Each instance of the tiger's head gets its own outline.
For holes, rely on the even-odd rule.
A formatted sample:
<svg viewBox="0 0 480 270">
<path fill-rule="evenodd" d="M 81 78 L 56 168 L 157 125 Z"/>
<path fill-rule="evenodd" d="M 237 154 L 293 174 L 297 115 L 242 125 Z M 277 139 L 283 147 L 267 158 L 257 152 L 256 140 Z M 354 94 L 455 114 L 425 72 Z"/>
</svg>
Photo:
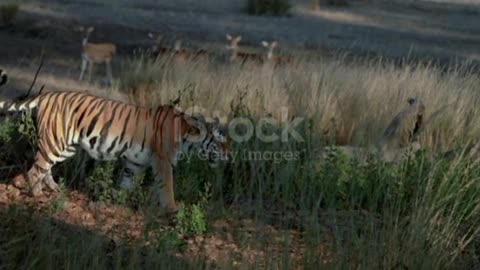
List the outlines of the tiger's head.
<svg viewBox="0 0 480 270">
<path fill-rule="evenodd" d="M 8 82 L 8 78 L 7 74 L 4 70 L 0 69 L 0 86 L 1 86 L 7 83 Z"/>
<path fill-rule="evenodd" d="M 221 161 L 227 161 L 229 158 L 229 151 L 226 127 L 220 123 L 219 119 L 216 117 L 213 122 L 207 122 L 202 115 L 197 114 L 190 117 L 187 123 L 193 127 L 187 136 L 184 145 L 186 151 L 191 151 L 195 149 L 200 158 L 205 159 L 208 161 L 210 167 L 214 168 L 218 166 Z"/>
</svg>

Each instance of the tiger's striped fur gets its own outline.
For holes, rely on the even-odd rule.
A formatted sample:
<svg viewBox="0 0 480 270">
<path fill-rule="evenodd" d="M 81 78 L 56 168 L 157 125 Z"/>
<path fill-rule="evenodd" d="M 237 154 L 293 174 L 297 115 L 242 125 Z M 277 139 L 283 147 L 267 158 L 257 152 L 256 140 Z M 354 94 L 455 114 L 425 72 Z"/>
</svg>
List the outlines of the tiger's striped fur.
<svg viewBox="0 0 480 270">
<path fill-rule="evenodd" d="M 133 176 L 148 165 L 152 166 L 156 182 L 160 181 L 160 204 L 168 211 L 176 211 L 177 207 L 174 199 L 172 170 L 180 153 L 194 150 L 208 157 L 210 165 L 214 165 L 220 160 L 227 159 L 228 150 L 227 139 L 222 131 L 218 122 L 208 123 L 201 117 L 189 116 L 168 105 L 151 108 L 138 107 L 117 101 L 105 99 L 81 92 L 49 92 L 18 102 L 0 102 L 0 109 L 8 111 L 19 111 L 37 109 L 38 148 L 33 165 L 26 175 L 33 196 L 41 195 L 43 182 L 51 189 L 57 189 L 57 185 L 52 177 L 51 170 L 52 166 L 74 155 L 80 147 L 98 160 L 109 160 L 122 159 L 125 163 L 120 186 L 130 191 L 133 187 Z"/>
</svg>

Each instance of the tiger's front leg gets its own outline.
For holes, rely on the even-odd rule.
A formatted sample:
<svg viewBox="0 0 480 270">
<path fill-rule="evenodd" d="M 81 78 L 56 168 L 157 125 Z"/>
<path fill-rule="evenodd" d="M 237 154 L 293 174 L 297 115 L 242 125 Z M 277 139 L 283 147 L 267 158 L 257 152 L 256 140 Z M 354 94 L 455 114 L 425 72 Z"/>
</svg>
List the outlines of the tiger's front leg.
<svg viewBox="0 0 480 270">
<path fill-rule="evenodd" d="M 173 170 L 172 165 L 169 161 L 164 159 L 154 158 L 152 161 L 152 167 L 155 179 L 159 187 L 159 192 L 160 206 L 164 211 L 167 215 L 174 214 L 178 211 L 178 207 L 175 201 L 174 196 L 173 174 Z"/>
</svg>

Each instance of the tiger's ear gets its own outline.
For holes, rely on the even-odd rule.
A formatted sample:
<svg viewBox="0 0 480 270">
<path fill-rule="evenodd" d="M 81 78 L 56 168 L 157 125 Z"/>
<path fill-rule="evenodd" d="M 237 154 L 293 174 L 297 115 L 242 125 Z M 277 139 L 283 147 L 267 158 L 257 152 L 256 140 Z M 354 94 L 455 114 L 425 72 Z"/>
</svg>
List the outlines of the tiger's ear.
<svg viewBox="0 0 480 270">
<path fill-rule="evenodd" d="M 215 115 L 213 123 L 216 127 L 217 126 L 220 124 L 220 121 L 217 115 L 216 117 Z"/>
<path fill-rule="evenodd" d="M 213 122 L 210 123 L 210 127 L 213 128 L 215 128 L 219 130 L 224 134 L 228 135 L 228 122 L 220 122 L 220 120 L 218 116 L 217 116 L 213 118 Z"/>
<path fill-rule="evenodd" d="M 189 116 L 185 115 L 185 120 L 189 128 L 188 127 L 189 132 L 188 137 L 187 135 L 189 141 L 196 142 L 202 141 L 205 137 L 207 133 L 207 128 L 205 124 L 205 121 L 202 115 L 195 114 L 191 116 Z"/>
</svg>

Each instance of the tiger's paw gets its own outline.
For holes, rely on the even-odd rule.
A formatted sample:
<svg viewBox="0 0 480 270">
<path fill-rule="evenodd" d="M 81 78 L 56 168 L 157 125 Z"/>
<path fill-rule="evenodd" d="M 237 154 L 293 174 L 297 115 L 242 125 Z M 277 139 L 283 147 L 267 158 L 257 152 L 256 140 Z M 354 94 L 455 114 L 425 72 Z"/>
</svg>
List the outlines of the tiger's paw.
<svg viewBox="0 0 480 270">
<path fill-rule="evenodd" d="M 11 180 L 11 184 L 18 189 L 23 189 L 27 187 L 28 186 L 27 181 L 24 175 L 22 174 L 20 174 L 16 176 Z"/>
<path fill-rule="evenodd" d="M 43 189 L 42 181 L 38 181 L 38 182 L 34 184 L 30 191 L 30 195 L 34 197 L 39 197 L 43 195 L 42 187 Z"/>
<path fill-rule="evenodd" d="M 175 204 L 170 206 L 164 207 L 164 215 L 165 217 L 168 221 L 169 225 L 176 225 L 177 223 L 177 216 L 179 209 L 179 207 Z"/>
</svg>

